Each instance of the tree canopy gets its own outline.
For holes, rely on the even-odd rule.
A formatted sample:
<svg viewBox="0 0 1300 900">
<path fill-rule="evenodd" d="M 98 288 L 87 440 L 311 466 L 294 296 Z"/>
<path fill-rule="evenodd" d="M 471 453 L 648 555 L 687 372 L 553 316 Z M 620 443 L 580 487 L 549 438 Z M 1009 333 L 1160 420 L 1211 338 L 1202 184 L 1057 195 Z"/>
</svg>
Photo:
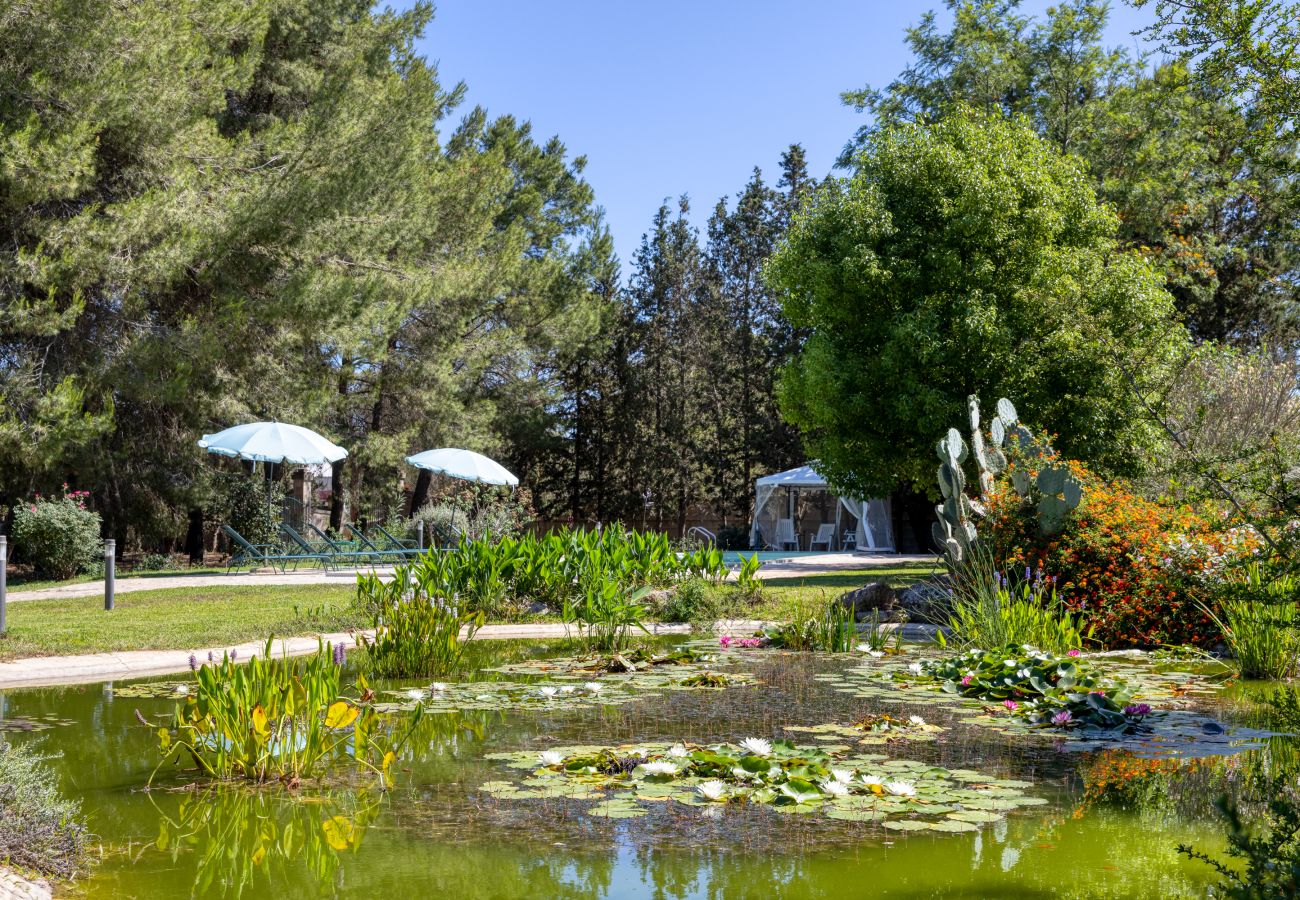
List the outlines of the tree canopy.
<svg viewBox="0 0 1300 900">
<path fill-rule="evenodd" d="M 366 0 L 211 0 L 165 5 L 91 1 L 9 6 L 0 16 L 0 503 L 67 481 L 93 488 L 112 528 L 129 521 L 144 533 L 174 534 L 176 516 L 204 502 L 206 469 L 193 443 L 200 433 L 244 418 L 279 418 L 317 427 L 353 450 L 342 479 L 358 496 L 392 491 L 401 457 L 415 448 L 449 442 L 492 448 L 503 397 L 549 403 L 555 359 L 586 340 L 603 302 L 594 287 L 613 255 L 581 167 L 558 140 L 536 142 L 527 124 L 474 109 L 456 129 L 444 126 L 463 89 L 445 89 L 412 45 L 432 15 L 427 2 L 401 13 L 375 12 Z"/>
<path fill-rule="evenodd" d="M 859 496 L 885 495 L 901 483 L 933 484 L 933 441 L 948 428 L 964 420 L 966 396 L 1010 397 L 1040 426 L 1056 434 L 1062 451 L 1116 471 L 1134 470 L 1153 436 L 1136 414 L 1135 399 L 1114 359 L 1141 360 L 1145 371 L 1159 371 L 1179 349 L 1182 329 L 1170 326 L 1174 308 L 1156 270 L 1136 253 L 1115 249 L 1118 220 L 1097 198 L 1084 167 L 1040 138 L 1027 120 L 961 107 L 931 125 L 905 123 L 874 131 L 853 159 L 853 175 L 829 182 L 816 192 L 767 266 L 768 278 L 783 294 L 786 314 L 794 326 L 809 330 L 807 341 L 784 375 L 781 396 L 786 415 L 802 429 L 808 450 L 834 484 Z"/>
</svg>

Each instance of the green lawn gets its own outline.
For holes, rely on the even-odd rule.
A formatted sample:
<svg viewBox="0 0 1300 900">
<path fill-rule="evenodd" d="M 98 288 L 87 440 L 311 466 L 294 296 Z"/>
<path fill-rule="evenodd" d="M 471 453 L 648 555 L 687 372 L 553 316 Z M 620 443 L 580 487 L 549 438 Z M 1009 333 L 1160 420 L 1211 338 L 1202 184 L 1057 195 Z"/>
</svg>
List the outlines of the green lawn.
<svg viewBox="0 0 1300 900">
<path fill-rule="evenodd" d="M 829 574 L 783 579 L 773 579 L 764 582 L 764 599 L 750 609 L 745 617 L 775 620 L 788 620 L 797 608 L 821 602 L 829 602 L 844 593 L 874 581 L 886 581 L 897 589 L 918 582 L 937 571 L 933 565 L 877 567 L 841 571 Z"/>
<path fill-rule="evenodd" d="M 338 630 L 360 624 L 349 608 L 356 586 L 346 585 L 262 586 L 222 586 L 166 589 L 118 594 L 113 612 L 104 611 L 101 597 L 15 602 L 7 606 L 9 637 L 0 640 L 0 659 L 48 655 L 65 655 L 137 649 L 176 649 L 231 644 L 275 635 L 288 636 Z"/>
<path fill-rule="evenodd" d="M 265 639 L 268 635 L 291 636 L 341 630 L 365 625 L 351 610 L 355 585 L 248 585 L 174 588 L 118 594 L 113 612 L 103 611 L 101 597 L 16 602 L 8 605 L 9 637 L 0 640 L 0 660 L 33 656 L 66 655 L 125 650 L 198 648 Z M 830 601 L 845 591 L 874 580 L 887 580 L 896 587 L 915 582 L 933 571 L 930 566 L 863 569 L 766 582 L 762 602 L 751 606 L 736 606 L 726 612 L 733 617 L 779 620 L 789 619 L 795 610 Z M 724 597 L 733 591 L 723 587 Z"/>
</svg>

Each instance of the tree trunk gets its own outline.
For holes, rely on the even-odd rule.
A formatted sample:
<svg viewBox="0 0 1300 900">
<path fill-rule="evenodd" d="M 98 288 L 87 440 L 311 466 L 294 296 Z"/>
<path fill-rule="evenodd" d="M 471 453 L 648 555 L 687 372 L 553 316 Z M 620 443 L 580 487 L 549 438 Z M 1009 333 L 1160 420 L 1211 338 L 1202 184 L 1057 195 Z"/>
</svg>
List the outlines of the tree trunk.
<svg viewBox="0 0 1300 900">
<path fill-rule="evenodd" d="M 189 523 L 184 545 L 184 549 L 191 563 L 203 564 L 204 556 L 204 514 L 202 508 L 192 508 L 189 512 Z"/>
</svg>

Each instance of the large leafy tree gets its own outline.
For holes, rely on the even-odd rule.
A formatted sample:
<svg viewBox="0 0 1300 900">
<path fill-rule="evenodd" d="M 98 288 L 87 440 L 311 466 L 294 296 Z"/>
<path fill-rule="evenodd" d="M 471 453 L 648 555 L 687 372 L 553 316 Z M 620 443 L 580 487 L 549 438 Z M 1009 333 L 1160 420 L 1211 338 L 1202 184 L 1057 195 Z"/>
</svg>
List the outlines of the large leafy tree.
<svg viewBox="0 0 1300 900">
<path fill-rule="evenodd" d="M 200 433 L 243 419 L 272 417 L 315 425 L 356 451 L 339 478 L 358 507 L 390 491 L 402 454 L 441 439 L 492 448 L 509 384 L 530 379 L 532 369 L 582 336 L 596 213 L 580 167 L 556 140 L 540 145 L 520 123 L 473 113 L 450 139 L 440 127 L 459 99 L 413 49 L 432 12 L 424 2 L 403 13 L 375 12 L 366 0 L 185 0 L 169 3 L 57 2 L 0 10 L 0 505 L 68 479 L 91 490 L 119 537 L 128 522 L 142 535 L 174 535 L 186 508 L 205 503 L 208 465 L 193 443 Z"/>
<path fill-rule="evenodd" d="M 811 453 L 838 487 L 860 496 L 885 495 L 901 483 L 932 484 L 934 436 L 965 420 L 966 396 L 1010 397 L 1042 427 L 1056 434 L 1061 451 L 1113 471 L 1132 470 L 1154 437 L 1136 413 L 1134 396 L 1114 360 L 1141 361 L 1141 371 L 1160 372 L 1178 350 L 1181 328 L 1170 327 L 1173 305 L 1155 270 L 1135 253 L 1115 250 L 1116 218 L 1097 200 L 1084 168 L 1040 138 L 1027 122 L 967 108 L 955 110 L 932 125 L 904 124 L 873 133 L 853 160 L 854 174 L 819 188 L 768 265 L 768 277 L 783 292 L 788 319 L 811 332 L 799 356 L 784 374 L 783 410 L 802 430 Z"/>
<path fill-rule="evenodd" d="M 1019 0 L 946 0 L 953 24 L 945 31 L 931 12 L 906 34 L 915 59 L 889 86 L 847 92 L 844 101 L 872 115 L 844 157 L 880 128 L 908 121 L 933 122 L 961 104 L 1028 118 L 1046 141 L 1085 160 L 1100 196 L 1120 213 L 1120 242 L 1146 255 L 1161 271 L 1187 325 L 1197 338 L 1283 351 L 1300 343 L 1300 309 L 1295 288 L 1300 272 L 1300 195 L 1295 178 L 1295 132 L 1280 125 L 1275 111 L 1288 83 L 1285 75 L 1272 76 L 1273 91 L 1247 89 L 1279 69 L 1289 25 L 1278 3 L 1169 2 L 1159 6 L 1168 38 L 1189 51 L 1216 48 L 1191 77 L 1184 61 L 1167 61 L 1152 69 L 1124 50 L 1102 45 L 1108 6 L 1096 0 L 1074 0 L 1053 6 L 1039 19 L 1021 13 Z M 1225 49 L 1242 40 L 1243 29 L 1261 41 L 1233 67 Z"/>
</svg>

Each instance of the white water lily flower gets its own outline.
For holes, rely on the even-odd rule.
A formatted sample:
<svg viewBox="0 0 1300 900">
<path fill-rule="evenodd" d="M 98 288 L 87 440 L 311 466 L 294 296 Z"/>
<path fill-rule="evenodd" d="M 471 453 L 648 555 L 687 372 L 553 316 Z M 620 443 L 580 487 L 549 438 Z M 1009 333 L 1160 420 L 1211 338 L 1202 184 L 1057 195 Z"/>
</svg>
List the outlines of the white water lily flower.
<svg viewBox="0 0 1300 900">
<path fill-rule="evenodd" d="M 644 758 L 648 757 L 648 751 L 643 748 L 636 748 L 631 751 L 629 755 L 635 757 L 639 757 Z"/>
<path fill-rule="evenodd" d="M 909 671 L 915 674 L 921 674 L 923 670 L 922 664 L 915 662 L 909 665 Z"/>
<path fill-rule="evenodd" d="M 829 779 L 821 782 L 822 791 L 829 796 L 838 798 L 846 796 L 850 793 L 848 787 L 844 784 L 837 780 Z"/>
<path fill-rule="evenodd" d="M 561 692 L 565 694 L 573 693 L 577 690 L 576 686 L 567 685 L 560 688 Z"/>
<path fill-rule="evenodd" d="M 905 797 L 912 797 L 916 795 L 916 790 L 915 786 L 907 782 L 899 781 L 891 781 L 883 784 L 883 788 L 889 793 L 896 796 Z"/>
<path fill-rule="evenodd" d="M 642 768 L 648 775 L 666 775 L 673 776 L 678 774 L 679 768 L 675 763 L 664 761 L 655 761 L 642 764 Z"/>
<path fill-rule="evenodd" d="M 873 650 L 868 652 L 867 654 L 873 658 L 882 658 L 885 654 L 881 651 L 877 651 Z"/>
<path fill-rule="evenodd" d="M 188 685 L 183 684 L 176 686 L 176 694 L 183 696 L 188 695 L 189 691 Z"/>
<path fill-rule="evenodd" d="M 700 794 L 706 799 L 712 801 L 719 801 L 725 799 L 726 793 L 726 786 L 722 781 L 716 780 L 710 780 L 700 784 L 697 789 Z"/>
<path fill-rule="evenodd" d="M 543 766 L 549 767 L 561 765 L 564 760 L 564 755 L 556 751 L 548 750 L 540 753 L 539 758 Z"/>
<path fill-rule="evenodd" d="M 755 756 L 766 757 L 771 755 L 772 747 L 770 741 L 762 738 L 746 738 L 740 742 L 739 746 L 742 750 Z"/>
<path fill-rule="evenodd" d="M 739 766 L 735 766 L 731 771 L 732 776 L 738 780 L 745 780 L 753 777 L 753 773 L 748 772 Z"/>
<path fill-rule="evenodd" d="M 831 774 L 835 781 L 842 784 L 850 784 L 853 778 L 853 771 L 831 768 Z"/>
<path fill-rule="evenodd" d="M 448 686 L 446 683 L 438 682 L 434 682 L 430 685 L 430 689 L 435 692 L 442 692 L 446 691 Z"/>
<path fill-rule="evenodd" d="M 548 698 L 555 697 L 558 693 L 558 689 L 554 687 L 542 687 L 538 690 L 540 694 Z"/>
<path fill-rule="evenodd" d="M 684 758 L 688 756 L 688 752 L 686 748 L 683 744 L 678 743 L 671 746 L 667 752 L 670 757 L 677 758 Z"/>
<path fill-rule="evenodd" d="M 911 715 L 908 720 L 911 725 L 919 727 L 924 726 L 926 723 L 924 719 L 917 715 Z"/>
<path fill-rule="evenodd" d="M 417 688 L 413 688 L 406 691 L 406 695 L 409 699 L 416 700 L 422 700 L 425 696 L 425 690 Z"/>
<path fill-rule="evenodd" d="M 863 774 L 860 778 L 863 784 L 869 786 L 883 786 L 883 780 L 877 776 Z"/>
<path fill-rule="evenodd" d="M 599 693 L 602 689 L 602 685 L 596 682 L 586 682 L 583 687 L 591 693 Z"/>
</svg>

